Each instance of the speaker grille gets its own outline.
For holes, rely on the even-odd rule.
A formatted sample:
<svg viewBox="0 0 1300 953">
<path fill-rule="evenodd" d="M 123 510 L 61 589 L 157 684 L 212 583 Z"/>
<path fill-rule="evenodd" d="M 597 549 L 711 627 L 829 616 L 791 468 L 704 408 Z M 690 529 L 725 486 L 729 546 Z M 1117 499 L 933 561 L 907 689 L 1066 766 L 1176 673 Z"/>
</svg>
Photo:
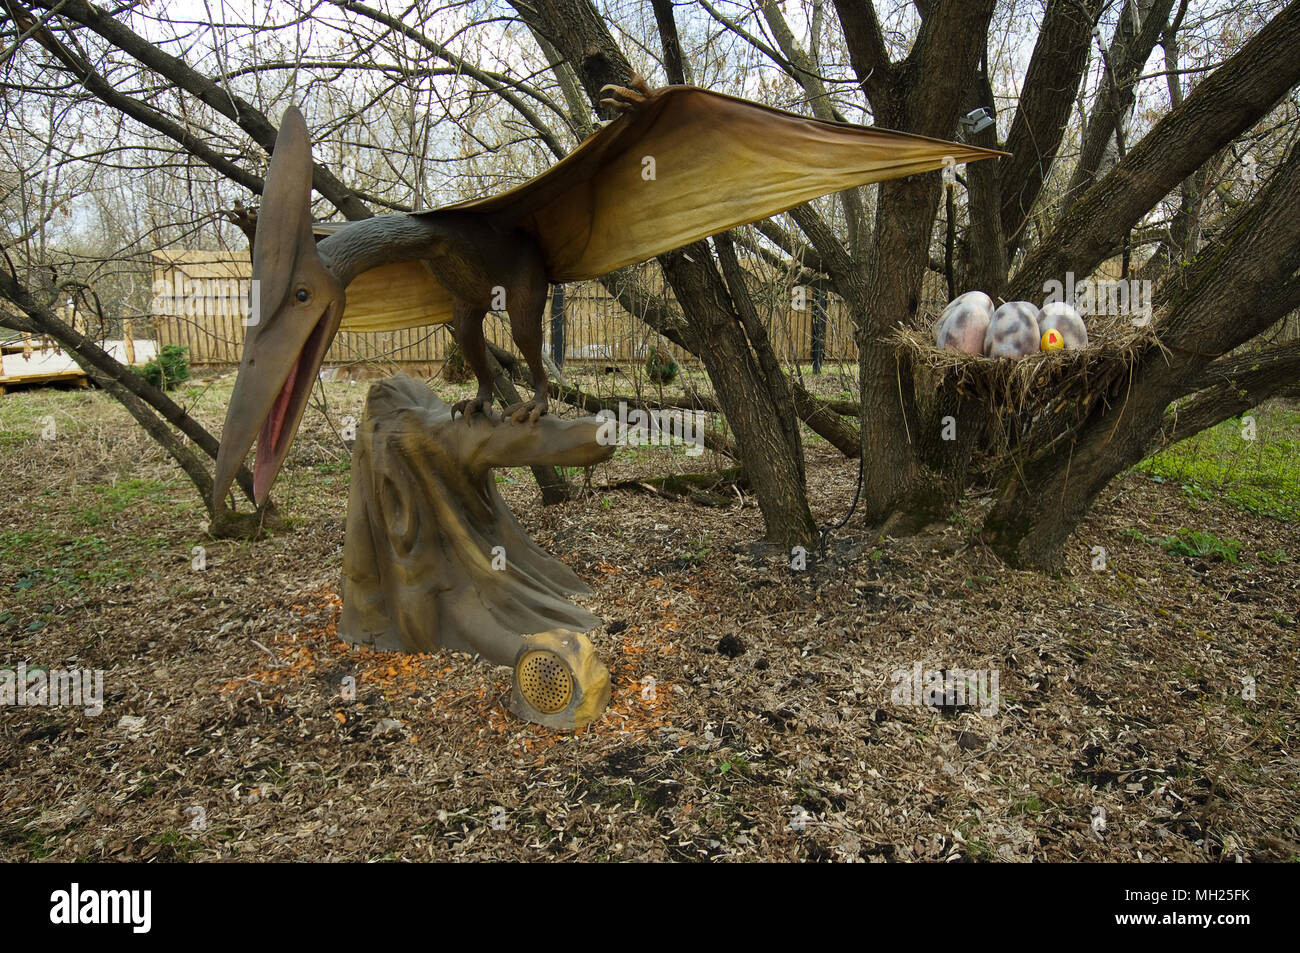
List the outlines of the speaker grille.
<svg viewBox="0 0 1300 953">
<path fill-rule="evenodd" d="M 567 666 L 555 654 L 545 651 L 534 651 L 524 656 L 517 665 L 517 676 L 520 693 L 527 703 L 544 714 L 555 714 L 566 709 L 573 697 L 573 678 Z"/>
</svg>

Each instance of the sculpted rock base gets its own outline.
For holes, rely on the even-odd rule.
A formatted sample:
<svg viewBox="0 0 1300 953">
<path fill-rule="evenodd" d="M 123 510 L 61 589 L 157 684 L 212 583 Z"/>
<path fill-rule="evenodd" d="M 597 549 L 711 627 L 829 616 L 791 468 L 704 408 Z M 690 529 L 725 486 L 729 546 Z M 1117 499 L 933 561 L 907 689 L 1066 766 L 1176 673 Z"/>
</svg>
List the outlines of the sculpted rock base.
<svg viewBox="0 0 1300 953">
<path fill-rule="evenodd" d="M 532 425 L 505 423 L 480 415 L 452 418 L 451 409 L 424 384 L 404 374 L 372 385 L 353 451 L 343 570 L 343 611 L 338 633 L 346 640 L 387 651 L 430 652 L 445 648 L 474 653 L 495 664 L 514 665 L 527 634 L 559 629 L 580 633 L 599 625 L 601 620 L 566 597 L 592 591 L 565 565 L 539 548 L 527 535 L 496 490 L 492 468 L 537 465 L 586 466 L 607 458 L 616 448 L 597 444 L 598 420 L 561 420 L 547 415 Z"/>
</svg>

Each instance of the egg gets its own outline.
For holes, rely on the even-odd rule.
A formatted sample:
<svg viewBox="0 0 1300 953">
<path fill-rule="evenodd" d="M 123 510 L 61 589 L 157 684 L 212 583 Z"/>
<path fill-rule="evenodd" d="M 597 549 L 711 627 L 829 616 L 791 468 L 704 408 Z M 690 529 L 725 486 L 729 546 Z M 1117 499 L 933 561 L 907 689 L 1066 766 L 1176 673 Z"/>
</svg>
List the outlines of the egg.
<svg viewBox="0 0 1300 953">
<path fill-rule="evenodd" d="M 971 291 L 957 297 L 947 305 L 935 325 L 936 343 L 939 349 L 974 355 L 982 355 L 985 336 L 993 310 L 992 299 L 981 291 Z"/>
<path fill-rule="evenodd" d="M 1060 334 L 1065 348 L 1074 350 L 1086 347 L 1089 342 L 1086 326 L 1080 313 L 1072 306 L 1064 302 L 1049 302 L 1042 308 L 1039 320 L 1039 328 L 1041 332 L 1055 331 Z"/>
<path fill-rule="evenodd" d="M 1002 304 L 992 315 L 985 337 L 983 348 L 983 355 L 994 358 L 1019 358 L 1039 351 L 1041 336 L 1037 321 L 1039 310 L 1037 306 L 1028 301 L 1013 301 Z"/>
</svg>

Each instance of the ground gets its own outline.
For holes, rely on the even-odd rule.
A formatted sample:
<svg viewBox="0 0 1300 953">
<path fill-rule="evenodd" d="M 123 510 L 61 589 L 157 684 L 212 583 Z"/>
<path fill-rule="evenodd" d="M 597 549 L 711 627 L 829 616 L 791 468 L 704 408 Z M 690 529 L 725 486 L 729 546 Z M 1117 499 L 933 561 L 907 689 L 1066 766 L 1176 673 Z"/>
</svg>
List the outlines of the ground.
<svg viewBox="0 0 1300 953">
<path fill-rule="evenodd" d="M 93 718 L 74 708 L 0 707 L 0 860 L 748 859 L 753 860 L 1300 860 L 1295 669 L 1300 592 L 1299 413 L 1280 407 L 1256 412 L 1257 440 L 1245 442 L 1235 421 L 1118 479 L 1071 542 L 1061 578 L 1008 570 L 974 536 L 985 503 L 972 498 L 954 520 L 907 541 L 875 537 L 850 523 L 798 572 L 788 558 L 750 549 L 763 527 L 754 499 L 739 493 L 717 508 L 599 486 L 639 475 L 719 468 L 720 461 L 670 448 L 626 450 L 591 474 L 591 490 L 568 504 L 544 509 L 525 470 L 501 475 L 500 488 L 534 538 L 593 585 L 589 607 L 607 623 L 590 635 L 616 683 L 610 711 L 587 731 L 560 734 L 508 715 L 509 673 L 457 654 L 397 657 L 348 647 L 335 636 L 348 476 L 346 451 L 335 432 L 360 413 L 366 385 L 326 384 L 274 492 L 288 528 L 256 543 L 211 540 L 195 492 L 117 405 L 100 392 L 28 391 L 0 397 L 0 665 L 104 670 L 103 712 Z M 997 674 L 997 704 L 906 704 L 898 689 L 915 667 Z M 853 497 L 856 468 L 817 439 L 808 441 L 809 494 L 819 523 L 839 522 Z M 231 387 L 228 377 L 177 392 L 215 432 Z M 817 386 L 834 397 L 845 382 L 832 377 Z"/>
</svg>

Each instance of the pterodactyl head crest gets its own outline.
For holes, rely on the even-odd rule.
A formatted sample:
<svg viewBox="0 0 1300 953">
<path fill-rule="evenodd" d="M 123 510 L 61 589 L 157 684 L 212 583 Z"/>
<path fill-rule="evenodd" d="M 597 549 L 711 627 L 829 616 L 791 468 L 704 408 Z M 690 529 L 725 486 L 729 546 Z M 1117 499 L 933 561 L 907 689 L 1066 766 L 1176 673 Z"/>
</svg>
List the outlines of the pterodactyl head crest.
<svg viewBox="0 0 1300 953">
<path fill-rule="evenodd" d="M 286 110 L 277 137 L 266 179 L 252 250 L 252 304 L 238 376 L 228 409 L 216 466 L 213 502 L 219 507 L 255 438 L 258 444 L 254 470 L 254 496 L 259 505 L 264 502 L 289 449 L 326 352 L 339 327 L 345 303 L 343 286 L 324 265 L 316 250 L 310 212 L 312 160 L 309 133 L 301 111 L 291 106 Z"/>
</svg>

